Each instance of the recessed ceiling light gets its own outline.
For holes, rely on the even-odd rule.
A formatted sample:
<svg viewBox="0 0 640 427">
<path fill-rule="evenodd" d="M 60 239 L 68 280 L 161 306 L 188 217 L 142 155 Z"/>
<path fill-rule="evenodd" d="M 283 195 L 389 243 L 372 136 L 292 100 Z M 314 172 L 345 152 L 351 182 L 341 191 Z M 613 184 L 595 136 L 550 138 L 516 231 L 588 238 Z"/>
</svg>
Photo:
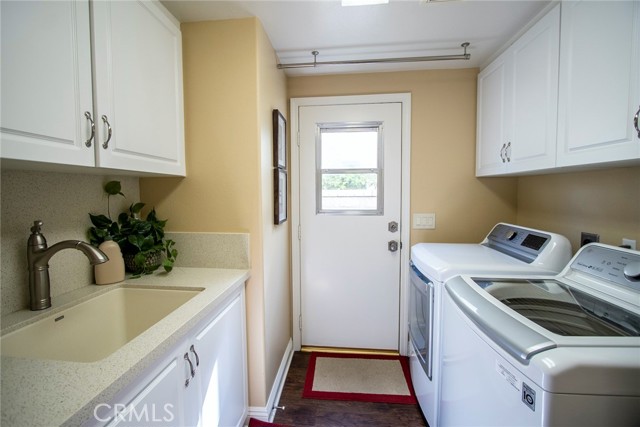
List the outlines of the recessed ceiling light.
<svg viewBox="0 0 640 427">
<path fill-rule="evenodd" d="M 389 0 L 342 0 L 342 6 L 361 6 L 372 5 L 385 4 L 389 3 Z"/>
</svg>

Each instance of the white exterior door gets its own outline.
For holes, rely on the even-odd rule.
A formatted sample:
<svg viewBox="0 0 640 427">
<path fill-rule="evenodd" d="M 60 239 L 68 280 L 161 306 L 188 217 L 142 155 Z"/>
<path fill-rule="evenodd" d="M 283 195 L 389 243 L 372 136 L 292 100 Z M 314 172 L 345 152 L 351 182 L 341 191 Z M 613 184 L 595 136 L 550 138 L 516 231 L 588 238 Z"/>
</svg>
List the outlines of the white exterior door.
<svg viewBox="0 0 640 427">
<path fill-rule="evenodd" d="M 401 219 L 401 191 L 402 103 L 383 103 L 340 105 L 302 106 L 298 108 L 299 128 L 300 295 L 301 345 L 306 346 L 399 350 L 401 279 L 400 223 Z"/>
</svg>

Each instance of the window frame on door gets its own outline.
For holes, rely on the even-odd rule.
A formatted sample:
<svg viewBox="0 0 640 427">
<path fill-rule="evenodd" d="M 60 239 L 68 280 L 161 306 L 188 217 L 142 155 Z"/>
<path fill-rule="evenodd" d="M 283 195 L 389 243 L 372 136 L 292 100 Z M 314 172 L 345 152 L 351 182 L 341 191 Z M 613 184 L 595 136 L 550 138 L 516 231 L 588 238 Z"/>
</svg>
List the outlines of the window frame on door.
<svg viewBox="0 0 640 427">
<path fill-rule="evenodd" d="M 362 216 L 373 215 L 377 216 L 384 215 L 384 159 L 383 122 L 349 122 L 327 123 L 319 123 L 316 130 L 316 214 L 343 215 L 360 215 Z M 367 131 L 375 131 L 377 135 L 376 154 L 376 166 L 371 168 L 324 168 L 322 163 L 323 141 L 322 137 L 324 133 L 335 133 L 364 132 Z M 349 208 L 337 209 L 325 208 L 323 202 L 324 195 L 323 190 L 323 176 L 334 174 L 375 174 L 376 178 L 376 205 L 375 209 L 353 209 Z"/>
</svg>

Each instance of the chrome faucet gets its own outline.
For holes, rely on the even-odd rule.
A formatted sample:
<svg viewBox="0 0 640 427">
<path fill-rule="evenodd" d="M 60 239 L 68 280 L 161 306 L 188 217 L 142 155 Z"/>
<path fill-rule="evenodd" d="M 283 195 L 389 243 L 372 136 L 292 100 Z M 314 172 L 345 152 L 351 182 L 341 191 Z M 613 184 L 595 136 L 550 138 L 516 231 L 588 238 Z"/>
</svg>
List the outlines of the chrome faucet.
<svg viewBox="0 0 640 427">
<path fill-rule="evenodd" d="M 29 275 L 30 305 L 32 311 L 45 309 L 51 307 L 49 268 L 48 262 L 53 255 L 59 251 L 65 249 L 77 249 L 84 253 L 89 259 L 91 265 L 101 264 L 108 261 L 108 257 L 100 250 L 85 242 L 77 240 L 68 240 L 60 242 L 48 247 L 45 237 L 41 233 L 41 228 L 44 223 L 40 220 L 36 220 L 31 228 L 31 234 L 28 240 L 27 255 Z"/>
</svg>

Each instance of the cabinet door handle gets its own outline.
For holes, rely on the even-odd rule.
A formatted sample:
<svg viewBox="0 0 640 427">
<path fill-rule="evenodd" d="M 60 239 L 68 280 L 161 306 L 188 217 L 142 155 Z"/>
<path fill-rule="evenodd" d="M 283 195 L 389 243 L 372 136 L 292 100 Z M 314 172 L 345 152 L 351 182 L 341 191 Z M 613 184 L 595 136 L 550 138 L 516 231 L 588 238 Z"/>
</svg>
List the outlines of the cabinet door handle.
<svg viewBox="0 0 640 427">
<path fill-rule="evenodd" d="M 506 144 L 503 144 L 503 145 L 500 151 L 500 156 L 502 160 L 502 161 L 504 164 L 506 160 L 504 154 L 506 148 Z"/>
<path fill-rule="evenodd" d="M 106 115 L 102 115 L 102 119 L 104 123 L 107 127 L 107 138 L 102 145 L 103 148 L 106 149 L 108 148 L 108 145 L 112 136 L 112 129 L 110 124 Z"/>
<path fill-rule="evenodd" d="M 194 345 L 191 345 L 190 347 L 190 351 L 195 355 L 196 361 L 196 367 L 200 366 L 199 365 L 199 357 L 195 349 Z"/>
<path fill-rule="evenodd" d="M 191 377 L 187 378 L 185 382 L 185 387 L 188 387 L 190 381 L 195 375 L 195 370 L 191 361 L 189 358 L 188 353 L 185 353 L 184 356 L 184 360 L 186 360 L 188 362 L 190 370 Z"/>
<path fill-rule="evenodd" d="M 85 111 L 84 116 L 85 116 L 87 120 L 89 120 L 91 128 L 91 133 L 89 138 L 85 141 L 85 145 L 90 148 L 92 144 L 91 140 L 92 141 L 95 135 L 95 124 L 89 111 Z M 637 119 L 637 114 L 636 117 Z"/>
<path fill-rule="evenodd" d="M 509 141 L 505 149 L 505 154 L 507 162 L 510 162 L 511 160 L 511 144 Z"/>
<path fill-rule="evenodd" d="M 638 133 L 638 137 L 640 140 L 640 130 L 638 120 L 639 122 L 640 107 L 640 105 L 634 117 L 634 126 L 636 130 Z"/>
</svg>

